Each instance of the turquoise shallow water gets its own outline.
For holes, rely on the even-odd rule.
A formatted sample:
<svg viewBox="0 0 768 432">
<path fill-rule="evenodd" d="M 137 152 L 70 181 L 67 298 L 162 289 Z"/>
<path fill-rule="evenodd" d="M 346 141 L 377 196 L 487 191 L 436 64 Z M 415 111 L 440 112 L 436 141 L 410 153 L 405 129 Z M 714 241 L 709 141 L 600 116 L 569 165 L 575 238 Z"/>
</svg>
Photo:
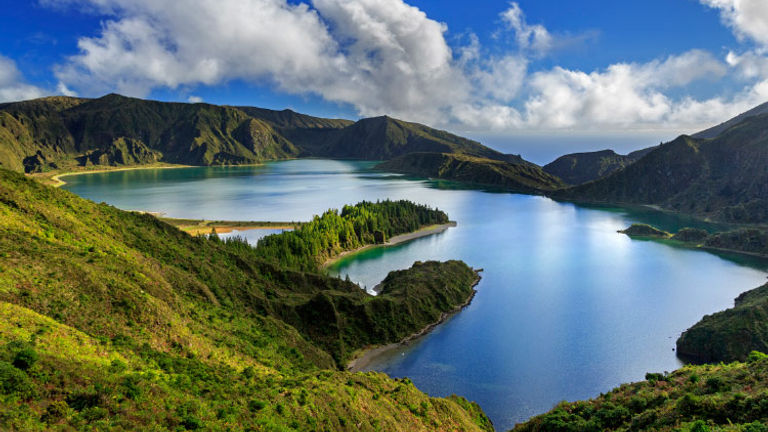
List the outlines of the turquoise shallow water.
<svg viewBox="0 0 768 432">
<path fill-rule="evenodd" d="M 457 393 L 480 403 L 499 431 L 546 410 L 559 401 L 593 397 L 621 383 L 640 380 L 649 371 L 669 371 L 681 366 L 673 351 L 678 335 L 704 315 L 730 306 L 737 294 L 766 282 L 766 261 L 673 247 L 658 242 L 633 240 L 615 232 L 634 222 L 648 222 L 672 230 L 694 222 L 652 212 L 602 208 L 586 208 L 541 197 L 462 189 L 453 184 L 409 179 L 396 175 L 372 172 L 368 162 L 301 160 L 271 163 L 258 167 L 197 168 L 128 171 L 68 177 L 66 188 L 89 199 L 111 203 L 121 208 L 164 212 L 167 216 L 227 220 L 305 220 L 324 210 L 367 199 L 407 199 L 436 206 L 446 211 L 459 225 L 442 233 L 391 248 L 370 250 L 339 262 L 332 270 L 372 289 L 390 270 L 409 267 L 416 260 L 457 258 L 485 271 L 473 304 L 421 340 L 377 359 L 370 367 L 398 377 L 409 376 L 421 389 L 437 397 Z"/>
</svg>

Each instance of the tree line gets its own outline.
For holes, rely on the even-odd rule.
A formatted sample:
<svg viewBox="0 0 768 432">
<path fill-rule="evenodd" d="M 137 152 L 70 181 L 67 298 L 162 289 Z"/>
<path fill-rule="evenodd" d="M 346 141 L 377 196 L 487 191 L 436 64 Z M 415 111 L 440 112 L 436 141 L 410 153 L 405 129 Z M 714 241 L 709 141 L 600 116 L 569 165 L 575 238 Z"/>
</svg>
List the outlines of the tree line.
<svg viewBox="0 0 768 432">
<path fill-rule="evenodd" d="M 449 221 L 447 213 L 405 200 L 396 201 L 386 200 L 374 202 L 364 201 L 354 205 L 346 205 L 340 210 L 331 209 L 295 230 L 268 236 L 260 240 L 256 248 L 256 254 L 265 259 L 277 261 L 283 266 L 306 271 L 314 271 L 324 262 L 340 253 L 368 245 L 384 243 L 393 236 L 415 231 L 422 227 L 435 224 L 443 224 Z"/>
</svg>

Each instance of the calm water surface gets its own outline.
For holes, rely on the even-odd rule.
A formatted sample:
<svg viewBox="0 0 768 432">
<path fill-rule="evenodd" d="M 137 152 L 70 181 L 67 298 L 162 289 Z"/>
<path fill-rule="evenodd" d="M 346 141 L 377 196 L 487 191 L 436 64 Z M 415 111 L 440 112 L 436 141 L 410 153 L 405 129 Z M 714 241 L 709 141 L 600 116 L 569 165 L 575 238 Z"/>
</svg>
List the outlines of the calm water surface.
<svg viewBox="0 0 768 432">
<path fill-rule="evenodd" d="M 330 271 L 348 276 L 371 289 L 391 270 L 409 267 L 416 260 L 457 258 L 485 271 L 471 306 L 417 342 L 379 358 L 370 368 L 398 377 L 409 376 L 419 388 L 437 397 L 457 393 L 480 403 L 500 431 L 548 409 L 559 401 L 591 398 L 623 382 L 641 380 L 648 371 L 671 371 L 680 366 L 673 350 L 677 336 L 704 315 L 731 306 L 735 296 L 766 281 L 766 262 L 673 247 L 658 242 L 633 240 L 615 232 L 636 221 L 654 223 L 672 231 L 693 222 L 649 212 L 585 208 L 540 197 L 460 189 L 451 184 L 417 180 L 371 171 L 371 162 L 300 160 L 271 163 L 258 167 L 140 170 L 67 177 L 67 189 L 95 201 L 104 201 L 124 209 L 158 211 L 172 217 L 241 220 L 303 221 L 322 211 L 363 200 L 408 199 L 444 209 L 459 225 L 445 232 L 391 248 L 371 250 L 341 261 Z M 252 240 L 268 232 L 251 231 Z"/>
</svg>

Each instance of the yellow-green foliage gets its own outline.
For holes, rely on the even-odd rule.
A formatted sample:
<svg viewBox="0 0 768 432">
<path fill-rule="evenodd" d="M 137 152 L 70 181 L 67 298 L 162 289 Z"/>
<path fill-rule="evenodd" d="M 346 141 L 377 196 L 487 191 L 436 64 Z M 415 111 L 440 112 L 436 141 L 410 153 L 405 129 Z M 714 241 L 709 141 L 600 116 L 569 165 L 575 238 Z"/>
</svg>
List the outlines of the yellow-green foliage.
<svg viewBox="0 0 768 432">
<path fill-rule="evenodd" d="M 646 373 L 646 381 L 632 384 L 625 384 L 593 400 L 569 403 L 564 401 L 548 413 L 536 417 L 514 428 L 516 432 L 658 431 L 703 431 L 766 432 L 768 419 L 768 356 L 754 351 L 745 363 L 693 366 L 686 366 L 670 374 Z"/>
<path fill-rule="evenodd" d="M 463 400 L 429 398 L 407 381 L 392 380 L 379 373 L 357 374 L 337 371 L 333 356 L 281 319 L 316 293 L 326 290 L 353 293 L 361 291 L 356 286 L 326 276 L 293 272 L 259 260 L 254 251 L 243 244 L 190 236 L 148 215 L 120 211 L 112 207 L 83 200 L 67 192 L 40 185 L 17 174 L 0 169 L 0 430 L 330 430 L 490 430 L 490 425 L 478 407 Z"/>
</svg>

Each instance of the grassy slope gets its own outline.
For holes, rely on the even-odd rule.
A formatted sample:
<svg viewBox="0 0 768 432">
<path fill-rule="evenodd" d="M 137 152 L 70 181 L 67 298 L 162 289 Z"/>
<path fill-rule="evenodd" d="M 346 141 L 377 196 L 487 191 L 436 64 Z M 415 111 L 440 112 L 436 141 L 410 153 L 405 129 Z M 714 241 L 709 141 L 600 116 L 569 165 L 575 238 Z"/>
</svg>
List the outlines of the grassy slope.
<svg viewBox="0 0 768 432">
<path fill-rule="evenodd" d="M 736 363 L 725 365 L 686 366 L 668 375 L 658 374 L 648 374 L 644 382 L 623 385 L 592 400 L 569 403 L 563 402 L 549 412 L 534 418 L 514 429 L 519 432 L 664 431 L 682 431 L 703 432 L 707 431 L 764 432 L 768 429 L 765 425 L 768 417 L 768 357 L 755 354 L 748 363 Z"/>
<path fill-rule="evenodd" d="M 302 319 L 300 304 L 320 293 L 361 300 L 365 298 L 354 285 L 322 276 L 286 271 L 253 258 L 242 244 L 194 238 L 148 215 L 125 212 L 84 200 L 67 192 L 43 186 L 11 172 L 0 170 L 0 345 L 0 429 L 36 430 L 53 427 L 157 430 L 167 428 L 243 429 L 272 430 L 476 430 L 490 426 L 478 407 L 460 399 L 435 399 L 418 392 L 409 382 L 391 380 L 380 374 L 352 374 L 334 371 L 340 351 L 330 354 L 282 319 Z M 8 364 L 29 344 L 40 359 L 26 371 Z M 315 328 L 325 328 L 332 323 L 314 322 Z"/>
<path fill-rule="evenodd" d="M 523 193 L 534 193 L 556 189 L 563 186 L 561 180 L 545 172 L 539 167 L 530 163 L 516 163 L 456 154 L 436 153 L 411 153 L 377 165 L 378 169 L 420 176 L 495 186 Z"/>
</svg>

